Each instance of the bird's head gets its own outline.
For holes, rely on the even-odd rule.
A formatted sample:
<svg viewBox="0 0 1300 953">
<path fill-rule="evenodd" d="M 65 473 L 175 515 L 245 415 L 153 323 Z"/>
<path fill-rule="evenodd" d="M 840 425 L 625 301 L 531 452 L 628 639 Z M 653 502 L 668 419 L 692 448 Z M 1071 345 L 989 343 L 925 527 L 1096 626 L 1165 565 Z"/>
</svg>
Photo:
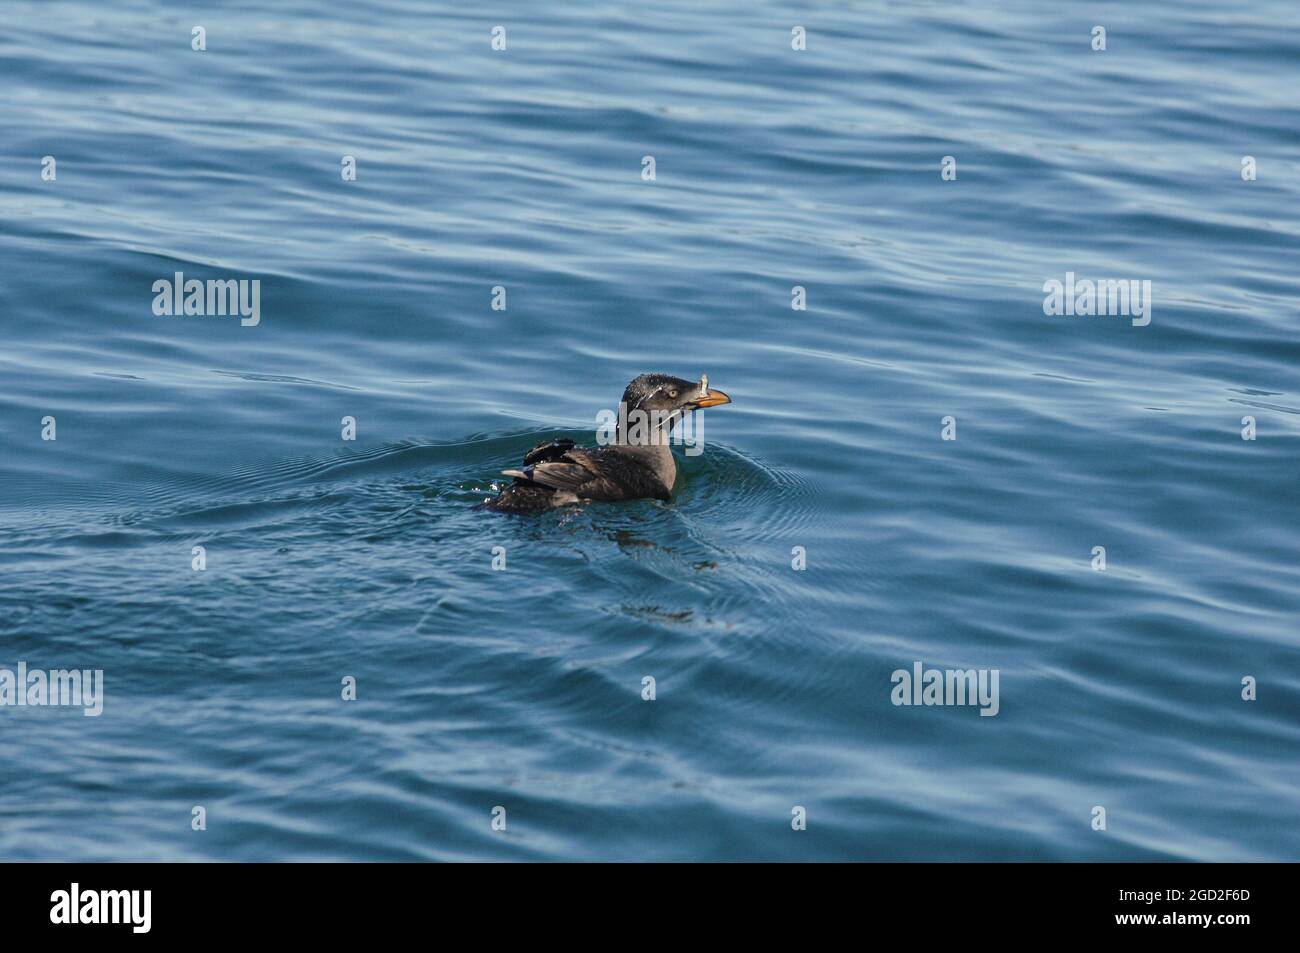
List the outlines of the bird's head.
<svg viewBox="0 0 1300 953">
<path fill-rule="evenodd" d="M 639 411 L 647 416 L 651 431 L 663 436 L 689 411 L 731 403 L 729 396 L 723 392 L 709 387 L 707 375 L 702 375 L 698 383 L 665 374 L 643 374 L 628 384 L 622 399 L 628 420 L 635 420 L 633 415 Z"/>
<path fill-rule="evenodd" d="M 637 409 L 649 412 L 657 411 L 664 414 L 670 414 L 674 411 L 685 412 L 697 409 L 731 403 L 730 397 L 723 392 L 709 388 L 707 375 L 702 375 L 698 383 L 663 374 L 643 374 L 628 384 L 623 396 L 623 401 L 630 412 Z"/>
</svg>

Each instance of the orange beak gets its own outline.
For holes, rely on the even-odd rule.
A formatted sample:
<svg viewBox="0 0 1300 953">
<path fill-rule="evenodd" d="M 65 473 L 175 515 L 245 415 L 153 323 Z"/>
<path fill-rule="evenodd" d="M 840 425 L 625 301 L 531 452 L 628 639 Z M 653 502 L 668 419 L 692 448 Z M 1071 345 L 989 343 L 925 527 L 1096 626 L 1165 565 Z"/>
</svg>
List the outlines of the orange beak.
<svg viewBox="0 0 1300 953">
<path fill-rule="evenodd" d="M 700 408 L 716 406 L 726 404 L 731 402 L 730 397 L 722 391 L 714 389 L 708 389 L 704 395 L 695 399 L 693 402 L 694 408 Z"/>
</svg>

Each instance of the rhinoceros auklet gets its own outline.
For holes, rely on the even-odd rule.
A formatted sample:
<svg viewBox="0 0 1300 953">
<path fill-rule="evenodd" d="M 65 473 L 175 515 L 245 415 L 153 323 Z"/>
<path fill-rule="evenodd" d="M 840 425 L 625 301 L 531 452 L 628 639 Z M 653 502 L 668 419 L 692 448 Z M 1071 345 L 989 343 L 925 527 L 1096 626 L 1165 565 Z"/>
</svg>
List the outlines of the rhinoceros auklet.
<svg viewBox="0 0 1300 953">
<path fill-rule="evenodd" d="M 594 448 L 577 448 L 573 440 L 561 439 L 541 443 L 526 454 L 521 468 L 501 471 L 516 480 L 478 507 L 513 513 L 535 512 L 584 500 L 617 501 L 650 498 L 669 500 L 676 476 L 676 465 L 668 443 L 672 426 L 689 411 L 730 403 L 727 394 L 709 388 L 707 374 L 696 383 L 664 374 L 643 374 L 626 385 L 613 444 Z"/>
</svg>

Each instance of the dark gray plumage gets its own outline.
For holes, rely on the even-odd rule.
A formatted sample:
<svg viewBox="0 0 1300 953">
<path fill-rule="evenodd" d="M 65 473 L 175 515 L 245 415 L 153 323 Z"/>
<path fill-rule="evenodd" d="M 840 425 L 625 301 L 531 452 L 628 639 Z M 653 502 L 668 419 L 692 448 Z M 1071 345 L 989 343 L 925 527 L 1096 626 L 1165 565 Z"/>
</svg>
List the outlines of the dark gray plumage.
<svg viewBox="0 0 1300 953">
<path fill-rule="evenodd" d="M 664 374 L 643 374 L 629 383 L 622 397 L 628 432 L 624 433 L 621 422 L 612 445 L 581 449 L 568 439 L 542 442 L 526 454 L 521 468 L 502 471 L 516 480 L 495 497 L 484 501 L 478 508 L 517 513 L 535 512 L 584 500 L 615 501 L 648 498 L 669 500 L 677 469 L 668 444 L 671 428 L 686 412 L 731 402 L 726 393 L 708 388 L 707 374 L 696 383 Z"/>
</svg>

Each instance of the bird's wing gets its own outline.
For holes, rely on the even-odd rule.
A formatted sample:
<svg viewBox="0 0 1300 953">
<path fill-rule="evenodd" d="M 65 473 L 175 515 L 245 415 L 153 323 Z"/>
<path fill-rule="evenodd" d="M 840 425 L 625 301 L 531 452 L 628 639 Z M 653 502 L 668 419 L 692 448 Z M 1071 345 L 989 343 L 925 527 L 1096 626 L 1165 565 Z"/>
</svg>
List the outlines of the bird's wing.
<svg viewBox="0 0 1300 953">
<path fill-rule="evenodd" d="M 545 461 L 518 469 L 503 470 L 503 474 L 546 487 L 561 493 L 568 492 L 580 498 L 598 500 L 614 500 L 645 497 L 670 499 L 670 492 L 651 471 L 639 463 L 601 449 L 574 448 L 566 452 L 558 459 Z"/>
<path fill-rule="evenodd" d="M 646 497 L 669 498 L 670 494 L 654 473 L 642 464 L 608 448 L 594 449 L 577 448 L 565 454 L 564 460 L 580 464 L 589 471 L 589 478 L 576 491 L 578 496 L 588 499 L 601 500 L 614 500 Z"/>
<path fill-rule="evenodd" d="M 573 450 L 573 441 L 564 440 L 540 445 L 526 455 L 525 460 L 529 464 L 520 469 L 503 470 L 503 474 L 555 489 L 572 491 L 600 477 L 596 461 L 583 450 Z M 563 444 L 569 445 L 560 449 Z"/>
<path fill-rule="evenodd" d="M 540 443 L 525 454 L 523 461 L 525 466 L 551 461 L 560 460 L 566 452 L 574 448 L 575 443 L 572 439 L 563 438 Z"/>
<path fill-rule="evenodd" d="M 507 475 L 520 476 L 527 480 L 559 490 L 575 490 L 599 476 L 580 464 L 562 461 L 549 461 L 527 467 L 522 471 L 502 471 Z"/>
</svg>

